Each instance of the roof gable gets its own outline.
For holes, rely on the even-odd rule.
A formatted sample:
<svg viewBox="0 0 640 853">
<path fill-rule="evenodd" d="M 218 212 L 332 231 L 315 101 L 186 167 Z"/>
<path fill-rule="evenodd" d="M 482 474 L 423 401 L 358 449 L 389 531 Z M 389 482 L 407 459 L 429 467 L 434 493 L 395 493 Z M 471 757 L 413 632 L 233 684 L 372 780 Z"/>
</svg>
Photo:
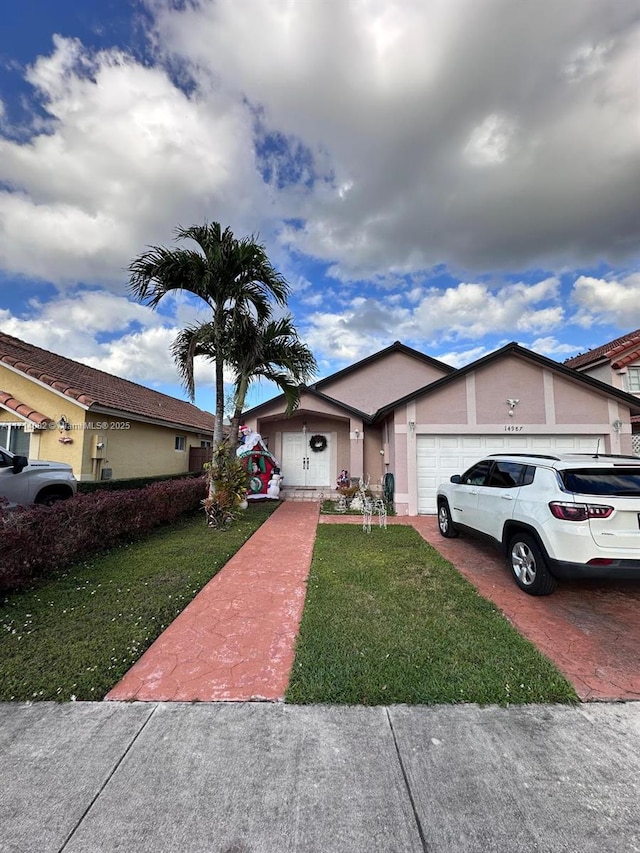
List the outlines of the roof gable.
<svg viewBox="0 0 640 853">
<path fill-rule="evenodd" d="M 397 372 L 394 378 L 393 391 L 385 392 L 378 381 L 379 371 L 385 362 L 389 362 L 398 357 L 404 358 L 416 364 L 418 370 L 424 371 L 425 367 L 433 373 L 447 375 L 454 372 L 455 368 L 396 341 L 390 346 L 313 384 L 300 386 L 300 390 L 329 404 L 337 407 L 366 421 L 371 421 L 376 411 L 398 391 L 398 383 L 405 379 L 409 387 L 413 388 L 414 383 L 405 376 L 398 379 Z M 253 416 L 282 405 L 285 400 L 284 395 L 279 395 L 246 411 L 244 416 Z M 368 374 L 371 378 L 367 384 L 366 378 Z M 363 383 L 359 385 L 359 376 Z M 412 371 L 405 371 L 408 375 Z"/>
<path fill-rule="evenodd" d="M 575 382 L 583 383 L 603 394 L 610 397 L 615 397 L 628 405 L 633 415 L 640 414 L 640 400 L 631 395 L 612 386 L 527 349 L 512 341 L 503 347 L 457 370 L 452 374 L 413 392 L 380 409 L 375 415 L 374 420 L 383 417 L 398 407 L 418 397 L 436 390 L 459 379 L 459 378 L 484 366 L 513 354 L 556 372 Z"/>
<path fill-rule="evenodd" d="M 135 417 L 181 426 L 208 433 L 213 431 L 215 416 L 188 403 L 45 350 L 0 332 L 0 365 L 5 365 L 41 383 L 89 408 L 128 414 Z"/>
<path fill-rule="evenodd" d="M 314 384 L 315 389 L 337 401 L 341 401 L 371 416 L 382 406 L 404 393 L 409 393 L 415 389 L 452 373 L 454 368 L 397 343 L 373 355 Z"/>
<path fill-rule="evenodd" d="M 311 387 L 321 390 L 327 385 L 361 370 L 386 358 L 392 353 L 400 353 L 429 365 L 445 373 L 452 373 L 455 369 L 449 365 L 404 345 L 399 340 L 388 347 L 373 354 L 314 383 Z"/>
</svg>

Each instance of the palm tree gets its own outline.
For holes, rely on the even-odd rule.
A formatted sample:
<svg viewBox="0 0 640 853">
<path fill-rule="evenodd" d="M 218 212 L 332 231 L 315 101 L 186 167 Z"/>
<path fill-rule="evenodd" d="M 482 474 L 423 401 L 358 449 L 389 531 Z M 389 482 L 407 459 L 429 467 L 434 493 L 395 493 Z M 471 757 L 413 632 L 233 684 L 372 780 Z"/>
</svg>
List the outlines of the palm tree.
<svg viewBox="0 0 640 853">
<path fill-rule="evenodd" d="M 299 338 L 291 317 L 287 316 L 278 320 L 255 322 L 251 317 L 244 317 L 238 325 L 237 332 L 231 343 L 229 360 L 236 373 L 235 386 L 234 412 L 231 422 L 231 441 L 233 448 L 237 444 L 238 430 L 248 391 L 252 382 L 263 379 L 273 382 L 286 397 L 286 414 L 290 415 L 298 407 L 300 396 L 300 385 L 308 382 L 316 374 L 317 364 L 311 351 Z"/>
<path fill-rule="evenodd" d="M 286 414 L 291 414 L 299 404 L 300 385 L 309 381 L 315 374 L 317 367 L 314 356 L 309 349 L 299 338 L 290 316 L 275 320 L 256 321 L 253 317 L 245 315 L 237 321 L 233 330 L 225 339 L 225 360 L 235 372 L 234 393 L 234 411 L 231 423 L 229 450 L 233 451 L 237 445 L 239 425 L 250 385 L 256 380 L 265 379 L 274 383 L 283 393 L 287 402 Z M 184 328 L 172 345 L 172 353 L 185 385 L 188 389 L 193 387 L 193 361 L 197 355 L 215 362 L 216 353 L 213 337 L 213 325 L 208 323 Z"/>
<path fill-rule="evenodd" d="M 224 368 L 229 342 L 233 337 L 233 330 L 243 318 L 251 317 L 258 323 L 265 323 L 271 317 L 271 300 L 282 306 L 286 305 L 290 288 L 283 276 L 275 270 L 268 258 L 264 247 L 252 238 L 237 239 L 228 227 L 223 232 L 219 222 L 206 223 L 202 225 L 176 229 L 176 240 L 193 240 L 198 249 L 153 246 L 133 260 L 128 268 L 130 274 L 129 289 L 138 300 L 154 309 L 169 292 L 186 291 L 202 299 L 211 309 L 212 317 L 199 339 L 200 343 L 208 336 L 208 357 L 215 361 L 215 394 L 216 398 L 214 446 L 223 440 L 224 395 Z M 191 362 L 191 374 L 184 376 L 189 394 L 194 399 L 193 367 Z"/>
</svg>

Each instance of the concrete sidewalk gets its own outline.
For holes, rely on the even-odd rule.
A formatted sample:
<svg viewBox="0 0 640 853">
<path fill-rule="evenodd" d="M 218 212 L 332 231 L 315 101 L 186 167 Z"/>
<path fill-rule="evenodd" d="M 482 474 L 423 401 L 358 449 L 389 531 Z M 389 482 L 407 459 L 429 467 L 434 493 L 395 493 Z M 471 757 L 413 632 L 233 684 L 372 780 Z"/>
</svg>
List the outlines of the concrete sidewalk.
<svg viewBox="0 0 640 853">
<path fill-rule="evenodd" d="M 0 704 L 0 852 L 14 853 L 296 853 L 595 853 L 640 851 L 640 705 L 636 703 L 501 708 L 472 706 L 390 707 L 287 706 L 280 703 L 204 704 L 126 703 Z"/>
</svg>

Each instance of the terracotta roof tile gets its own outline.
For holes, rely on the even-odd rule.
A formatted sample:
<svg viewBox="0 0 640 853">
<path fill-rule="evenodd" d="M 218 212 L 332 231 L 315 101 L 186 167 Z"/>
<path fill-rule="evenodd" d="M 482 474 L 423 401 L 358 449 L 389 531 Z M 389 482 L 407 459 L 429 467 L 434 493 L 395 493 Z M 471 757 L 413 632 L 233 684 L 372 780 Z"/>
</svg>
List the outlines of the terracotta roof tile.
<svg viewBox="0 0 640 853">
<path fill-rule="evenodd" d="M 611 358 L 615 354 L 623 352 L 635 344 L 640 345 L 640 329 L 628 333 L 614 340 L 564 361 L 564 365 L 575 369 L 595 362 L 607 357 Z"/>
<path fill-rule="evenodd" d="M 14 411 L 38 426 L 42 426 L 52 421 L 52 419 L 38 412 L 27 405 L 19 401 L 8 392 L 0 391 L 0 405 L 5 407 Z"/>
<path fill-rule="evenodd" d="M 42 349 L 0 332 L 0 361 L 34 378 L 86 406 L 113 410 L 139 417 L 181 426 L 203 432 L 212 433 L 215 419 L 213 414 L 199 409 L 191 404 Z"/>
</svg>

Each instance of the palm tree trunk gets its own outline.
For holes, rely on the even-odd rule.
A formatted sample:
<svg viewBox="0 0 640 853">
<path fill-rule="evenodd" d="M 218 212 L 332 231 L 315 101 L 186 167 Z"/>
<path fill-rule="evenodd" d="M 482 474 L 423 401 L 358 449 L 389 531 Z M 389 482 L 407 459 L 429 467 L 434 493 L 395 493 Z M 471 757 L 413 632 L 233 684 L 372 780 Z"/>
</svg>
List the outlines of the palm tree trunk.
<svg viewBox="0 0 640 853">
<path fill-rule="evenodd" d="M 235 452 L 239 441 L 239 429 L 248 389 L 248 380 L 243 376 L 240 380 L 237 387 L 235 397 L 235 406 L 233 415 L 231 421 L 231 430 L 229 440 L 230 453 Z"/>
</svg>

